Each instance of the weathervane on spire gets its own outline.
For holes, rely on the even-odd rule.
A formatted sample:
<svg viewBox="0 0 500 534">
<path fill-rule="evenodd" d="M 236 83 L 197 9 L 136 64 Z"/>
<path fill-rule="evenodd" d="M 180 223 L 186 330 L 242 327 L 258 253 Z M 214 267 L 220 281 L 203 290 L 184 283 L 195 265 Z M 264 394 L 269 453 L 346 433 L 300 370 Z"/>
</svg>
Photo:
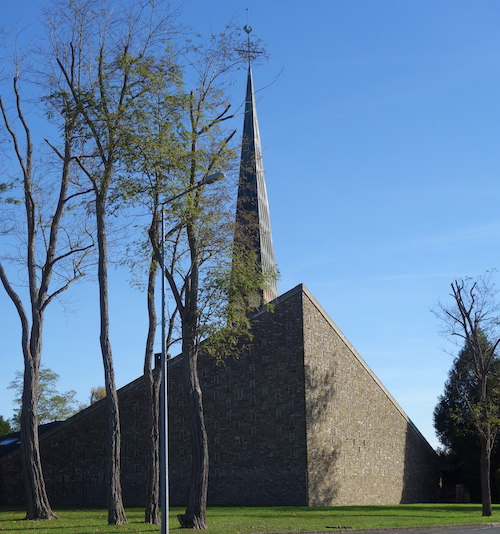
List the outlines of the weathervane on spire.
<svg viewBox="0 0 500 534">
<path fill-rule="evenodd" d="M 262 51 L 258 50 L 257 46 L 251 43 L 250 34 L 253 30 L 249 23 L 249 10 L 250 9 L 246 8 L 247 14 L 247 24 L 242 28 L 247 34 L 247 45 L 246 49 L 240 49 L 236 50 L 240 53 L 240 55 L 248 60 L 248 66 L 251 67 L 251 61 L 256 58 L 260 54 L 262 54 Z"/>
</svg>

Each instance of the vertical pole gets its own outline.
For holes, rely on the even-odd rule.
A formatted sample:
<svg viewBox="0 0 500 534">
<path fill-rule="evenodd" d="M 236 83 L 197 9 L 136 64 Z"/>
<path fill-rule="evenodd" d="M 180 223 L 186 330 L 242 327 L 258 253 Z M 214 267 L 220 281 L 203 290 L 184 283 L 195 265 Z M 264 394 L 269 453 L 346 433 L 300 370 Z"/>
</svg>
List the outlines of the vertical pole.
<svg viewBox="0 0 500 534">
<path fill-rule="evenodd" d="M 161 530 L 161 534 L 168 534 L 169 530 L 169 488 L 168 465 L 168 415 L 167 390 L 168 386 L 167 367 L 166 340 L 166 291 L 165 268 L 165 225 L 164 208 L 163 206 L 161 220 L 161 257 L 162 263 L 161 268 L 162 282 L 161 286 L 162 290 L 161 323 L 161 339 L 162 343 L 161 352 L 161 370 L 162 374 L 161 381 L 160 415 L 161 419 L 160 436 L 160 501 L 162 513 Z"/>
<path fill-rule="evenodd" d="M 161 534 L 169 534 L 169 483 L 168 460 L 168 387 L 166 341 L 166 289 L 165 266 L 165 205 L 199 187 L 224 179 L 226 175 L 220 171 L 206 177 L 195 185 L 167 200 L 162 203 L 161 222 L 161 271 L 162 281 L 161 288 L 162 292 L 161 301 L 161 341 L 162 341 L 160 366 L 162 374 L 161 381 L 160 404 L 160 504 L 162 512 L 161 530 Z"/>
</svg>

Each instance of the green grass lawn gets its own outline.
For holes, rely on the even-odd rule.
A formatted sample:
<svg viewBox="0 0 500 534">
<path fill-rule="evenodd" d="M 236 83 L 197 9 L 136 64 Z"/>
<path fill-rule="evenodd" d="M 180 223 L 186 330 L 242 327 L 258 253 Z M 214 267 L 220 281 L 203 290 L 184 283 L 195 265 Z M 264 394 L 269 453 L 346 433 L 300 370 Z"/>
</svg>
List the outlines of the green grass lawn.
<svg viewBox="0 0 500 534">
<path fill-rule="evenodd" d="M 494 506 L 492 518 L 482 518 L 480 504 L 417 504 L 413 505 L 378 506 L 325 507 L 320 508 L 298 507 L 223 507 L 209 508 L 207 518 L 209 527 L 205 534 L 249 534 L 253 532 L 290 532 L 323 530 L 335 532 L 339 527 L 352 528 L 372 528 L 480 523 L 485 522 L 500 522 L 500 505 Z M 0 533 L 16 534 L 30 532 L 34 534 L 82 534 L 160 532 L 159 526 L 147 525 L 143 523 L 144 509 L 127 509 L 128 524 L 123 526 L 107 526 L 107 511 L 103 509 L 82 509 L 64 508 L 54 510 L 60 519 L 56 521 L 23 521 L 24 512 L 21 508 L 12 511 L 0 506 Z M 170 530 L 180 532 L 175 514 L 182 513 L 184 509 L 171 509 Z"/>
</svg>

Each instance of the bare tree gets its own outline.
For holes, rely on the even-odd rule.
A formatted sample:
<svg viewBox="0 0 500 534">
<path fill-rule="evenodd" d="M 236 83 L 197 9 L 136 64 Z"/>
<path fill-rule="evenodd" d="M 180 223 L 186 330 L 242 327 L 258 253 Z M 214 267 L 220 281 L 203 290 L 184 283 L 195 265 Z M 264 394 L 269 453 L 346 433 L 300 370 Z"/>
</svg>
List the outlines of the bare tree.
<svg viewBox="0 0 500 534">
<path fill-rule="evenodd" d="M 467 350 L 463 353 L 467 360 L 464 364 L 469 374 L 469 387 L 460 389 L 456 392 L 461 396 L 463 404 L 462 415 L 475 429 L 480 445 L 480 467 L 482 502 L 482 516 L 492 516 L 492 506 L 490 482 L 491 454 L 500 425 L 500 410 L 498 384 L 498 362 L 496 351 L 500 342 L 500 306 L 491 273 L 487 273 L 475 280 L 468 278 L 456 280 L 451 284 L 453 303 L 449 305 L 440 304 L 438 315 L 443 321 L 447 333 L 460 338 Z"/>
<path fill-rule="evenodd" d="M 20 318 L 22 330 L 21 342 L 24 360 L 21 424 L 21 449 L 27 500 L 27 519 L 57 519 L 51 509 L 44 482 L 39 447 L 37 405 L 37 394 L 42 352 L 42 340 L 46 307 L 83 275 L 83 267 L 86 256 L 93 244 L 87 233 L 82 234 L 72 231 L 63 218 L 69 207 L 74 206 L 81 192 L 72 190 L 72 168 L 76 117 L 72 105 L 62 97 L 59 101 L 59 112 L 63 120 L 61 150 L 52 145 L 56 162 L 52 161 L 53 168 L 57 168 L 59 173 L 55 186 L 40 176 L 34 169 L 35 151 L 31 131 L 23 111 L 18 72 L 13 78 L 14 120 L 10 116 L 4 100 L 0 97 L 0 109 L 4 126 L 11 141 L 15 156 L 21 172 L 20 188 L 24 213 L 23 235 L 21 239 L 25 248 L 21 266 L 28 285 L 27 307 L 23 301 L 23 294 L 17 291 L 9 278 L 5 265 L 6 257 L 0 264 L 0 279 Z M 43 192 L 55 192 L 51 200 L 56 206 L 48 215 L 46 205 L 41 198 Z M 20 133 L 13 127 L 16 120 L 20 125 Z"/>
</svg>

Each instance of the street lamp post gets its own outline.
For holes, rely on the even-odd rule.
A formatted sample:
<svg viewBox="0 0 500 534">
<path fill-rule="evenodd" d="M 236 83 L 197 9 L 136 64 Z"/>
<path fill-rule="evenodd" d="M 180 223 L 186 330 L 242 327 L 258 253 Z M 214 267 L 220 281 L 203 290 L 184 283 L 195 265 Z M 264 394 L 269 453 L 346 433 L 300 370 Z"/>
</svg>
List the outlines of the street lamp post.
<svg viewBox="0 0 500 534">
<path fill-rule="evenodd" d="M 166 340 L 166 297 L 165 262 L 165 206 L 173 201 L 202 186 L 210 184 L 225 178 L 225 173 L 219 172 L 206 177 L 193 186 L 173 197 L 168 199 L 162 203 L 161 232 L 161 265 L 162 283 L 161 287 L 162 291 L 161 306 L 161 338 L 162 342 L 160 366 L 162 374 L 161 378 L 160 397 L 160 502 L 162 513 L 161 530 L 161 534 L 168 534 L 169 530 L 169 485 L 168 462 L 168 388 L 167 365 Z"/>
</svg>

